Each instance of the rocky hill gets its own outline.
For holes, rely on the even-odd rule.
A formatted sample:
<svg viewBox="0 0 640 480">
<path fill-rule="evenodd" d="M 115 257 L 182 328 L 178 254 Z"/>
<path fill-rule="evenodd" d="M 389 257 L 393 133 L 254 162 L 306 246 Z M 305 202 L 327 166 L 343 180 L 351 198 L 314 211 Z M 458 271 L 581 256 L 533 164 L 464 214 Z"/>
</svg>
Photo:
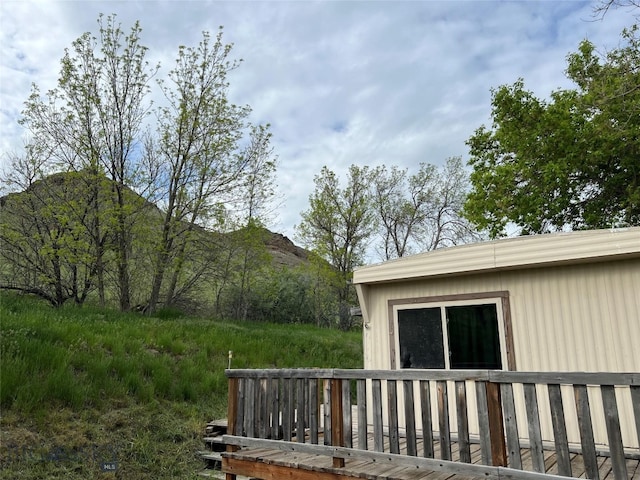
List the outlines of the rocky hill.
<svg viewBox="0 0 640 480">
<path fill-rule="evenodd" d="M 272 256 L 275 264 L 290 267 L 294 267 L 308 261 L 309 252 L 303 248 L 297 246 L 287 237 L 278 233 L 274 233 L 269 231 L 266 242 L 267 248 Z"/>
</svg>

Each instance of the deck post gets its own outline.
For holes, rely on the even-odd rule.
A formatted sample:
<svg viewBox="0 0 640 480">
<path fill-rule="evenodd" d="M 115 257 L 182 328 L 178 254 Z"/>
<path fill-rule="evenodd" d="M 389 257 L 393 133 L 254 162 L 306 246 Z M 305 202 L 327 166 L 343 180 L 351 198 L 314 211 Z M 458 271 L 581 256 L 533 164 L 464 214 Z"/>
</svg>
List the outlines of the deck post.
<svg viewBox="0 0 640 480">
<path fill-rule="evenodd" d="M 501 401 L 500 384 L 493 382 L 486 382 L 487 398 L 487 402 L 492 462 L 493 466 L 507 466 L 507 453 L 503 419 L 503 414 Z"/>
<path fill-rule="evenodd" d="M 239 378 L 234 377 L 228 379 L 228 402 L 227 425 L 227 433 L 231 435 L 236 435 L 236 423 L 238 408 L 238 400 Z M 226 445 L 226 451 L 231 453 L 237 451 L 239 447 L 232 445 Z M 225 480 L 236 480 L 236 475 L 231 473 L 225 473 Z"/>
<path fill-rule="evenodd" d="M 331 404 L 330 408 L 331 422 L 331 442 L 332 446 L 344 447 L 343 418 L 342 389 L 342 379 L 331 378 L 330 383 L 330 400 Z M 333 468 L 341 468 L 345 466 L 345 462 L 344 458 L 333 457 Z"/>
</svg>

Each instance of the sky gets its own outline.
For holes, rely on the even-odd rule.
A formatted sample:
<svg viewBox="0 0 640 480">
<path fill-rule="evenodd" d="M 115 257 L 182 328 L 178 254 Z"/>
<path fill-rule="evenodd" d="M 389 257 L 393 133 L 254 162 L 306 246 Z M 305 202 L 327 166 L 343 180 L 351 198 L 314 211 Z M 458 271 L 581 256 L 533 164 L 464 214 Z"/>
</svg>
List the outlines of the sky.
<svg viewBox="0 0 640 480">
<path fill-rule="evenodd" d="M 196 46 L 205 30 L 214 34 L 223 25 L 225 42 L 234 44 L 232 57 L 244 59 L 242 65 L 229 76 L 231 101 L 252 106 L 251 122 L 271 124 L 274 151 L 279 161 L 277 181 L 283 201 L 270 228 L 295 240 L 295 228 L 314 188 L 314 178 L 325 165 L 343 178 L 349 165 L 395 165 L 415 172 L 421 162 L 441 165 L 450 156 L 469 157 L 465 142 L 480 125 L 491 125 L 491 89 L 523 79 L 527 89 L 544 99 L 554 90 L 574 87 L 564 75 L 567 55 L 576 51 L 581 40 L 588 39 L 603 53 L 618 46 L 622 29 L 633 24 L 634 16 L 626 9 L 610 10 L 602 19 L 593 18 L 594 3 L 576 0 L 554 1 L 199 1 L 51 1 L 1 0 L 0 5 L 0 168 L 7 168 L 7 154 L 21 153 L 26 135 L 17 122 L 33 82 L 44 92 L 56 86 L 64 49 L 85 32 L 97 33 L 98 14 L 114 14 L 127 32 L 137 19 L 142 27 L 141 41 L 148 47 L 151 63 L 161 62 L 160 77 L 172 68 L 179 45 Z"/>
</svg>

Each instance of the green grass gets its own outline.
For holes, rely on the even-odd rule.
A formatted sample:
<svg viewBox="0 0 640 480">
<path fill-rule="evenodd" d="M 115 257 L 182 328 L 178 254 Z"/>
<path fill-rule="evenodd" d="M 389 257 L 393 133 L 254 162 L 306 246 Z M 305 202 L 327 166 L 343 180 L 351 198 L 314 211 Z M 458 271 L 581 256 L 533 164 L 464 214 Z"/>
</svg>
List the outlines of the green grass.
<svg viewBox="0 0 640 480">
<path fill-rule="evenodd" d="M 361 333 L 321 329 L 306 325 L 283 325 L 182 318 L 174 312 L 164 312 L 156 318 L 86 307 L 68 307 L 56 310 L 32 298 L 0 292 L 0 398 L 2 433 L 0 440 L 1 478 L 155 478 L 193 478 L 202 465 L 196 454 L 203 447 L 201 437 L 207 421 L 225 416 L 227 387 L 224 370 L 227 366 L 229 349 L 233 351 L 232 368 L 332 367 L 359 368 L 362 364 Z M 117 473 L 106 473 L 100 470 L 100 462 L 109 460 L 112 450 L 118 463 Z"/>
</svg>

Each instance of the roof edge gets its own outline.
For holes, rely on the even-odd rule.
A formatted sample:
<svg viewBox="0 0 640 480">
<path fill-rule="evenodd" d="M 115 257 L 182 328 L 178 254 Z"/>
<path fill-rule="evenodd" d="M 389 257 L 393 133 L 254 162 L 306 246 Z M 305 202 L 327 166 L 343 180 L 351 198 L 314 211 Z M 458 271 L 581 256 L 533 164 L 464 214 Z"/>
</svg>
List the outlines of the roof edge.
<svg viewBox="0 0 640 480">
<path fill-rule="evenodd" d="M 389 282 L 402 280 L 467 274 L 548 266 L 597 262 L 640 256 L 640 226 L 627 228 L 568 232 L 515 237 L 445 248 L 362 267 L 354 271 L 353 284 Z"/>
</svg>

